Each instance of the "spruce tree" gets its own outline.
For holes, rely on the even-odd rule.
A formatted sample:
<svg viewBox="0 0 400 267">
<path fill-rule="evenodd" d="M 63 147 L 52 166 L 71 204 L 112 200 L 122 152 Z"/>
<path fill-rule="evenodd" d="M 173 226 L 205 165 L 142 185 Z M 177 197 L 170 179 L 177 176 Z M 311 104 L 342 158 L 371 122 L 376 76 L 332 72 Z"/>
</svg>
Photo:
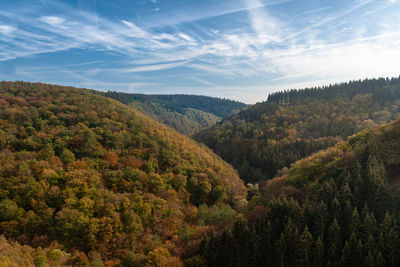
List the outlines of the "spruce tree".
<svg viewBox="0 0 400 267">
<path fill-rule="evenodd" d="M 305 264 L 306 267 L 310 266 L 309 265 L 309 261 L 310 251 L 312 244 L 313 241 L 311 233 L 309 231 L 307 226 L 306 226 L 303 231 L 300 237 L 300 245 L 302 254 L 302 258 L 304 258 Z"/>
</svg>

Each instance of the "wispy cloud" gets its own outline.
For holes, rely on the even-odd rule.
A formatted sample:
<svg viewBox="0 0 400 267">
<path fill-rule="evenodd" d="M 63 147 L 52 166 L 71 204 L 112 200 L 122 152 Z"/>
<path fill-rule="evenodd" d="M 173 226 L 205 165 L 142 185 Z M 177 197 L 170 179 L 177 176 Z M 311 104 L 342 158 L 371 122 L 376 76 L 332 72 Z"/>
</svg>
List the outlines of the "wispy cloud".
<svg viewBox="0 0 400 267">
<path fill-rule="evenodd" d="M 16 28 L 12 26 L 6 25 L 0 25 L 0 34 L 6 35 L 10 35 L 9 34 L 16 31 Z"/>
<path fill-rule="evenodd" d="M 272 41 L 280 41 L 280 31 L 282 28 L 278 26 L 279 22 L 271 16 L 268 13 L 264 8 L 263 4 L 262 4 L 261 0 L 244 0 L 247 7 L 251 23 L 253 29 L 257 35 L 257 39 L 262 46 Z"/>
<path fill-rule="evenodd" d="M 400 1 L 398 0 L 389 0 L 385 3 L 382 3 L 379 7 L 368 11 L 363 14 L 363 16 L 368 16 L 376 13 L 386 9 L 393 6 L 395 4 L 396 4 L 400 3 Z"/>
<path fill-rule="evenodd" d="M 325 11 L 332 8 L 332 6 L 325 6 L 327 7 L 318 8 L 309 10 L 301 13 L 296 16 L 300 16 L 309 15 L 317 13 L 324 11 Z"/>
<path fill-rule="evenodd" d="M 63 23 L 64 21 L 65 23 L 65 19 L 59 17 L 53 16 L 43 16 L 39 18 L 39 20 L 51 25 L 56 26 L 57 26 Z"/>
<path fill-rule="evenodd" d="M 387 0 L 384 5 L 379 5 L 372 0 L 358 1 L 339 9 L 332 6 L 314 7 L 282 16 L 277 4 L 294 4 L 287 1 L 241 0 L 231 7 L 197 14 L 191 18 L 186 15 L 179 18 L 172 17 L 156 26 L 144 23 L 145 19 L 100 16 L 96 12 L 82 11 L 57 1 L 50 3 L 60 13 L 48 12 L 0 10 L 0 62 L 63 51 L 78 51 L 82 53 L 94 53 L 113 58 L 115 62 L 106 64 L 95 57 L 75 64 L 65 64 L 62 68 L 44 67 L 40 69 L 33 69 L 28 66 L 20 67 L 17 73 L 33 79 L 40 79 L 41 74 L 50 73 L 55 77 L 59 73 L 86 86 L 113 87 L 134 85 L 143 88 L 171 88 L 178 84 L 178 80 L 188 79 L 188 87 L 192 87 L 190 81 L 214 94 L 225 94 L 230 87 L 241 100 L 246 94 L 239 93 L 239 88 L 245 88 L 250 96 L 258 90 L 259 97 L 263 89 L 287 85 L 312 84 L 316 81 L 342 81 L 356 78 L 397 75 L 397 60 L 400 56 L 400 28 L 397 22 L 388 20 L 371 26 L 355 21 L 355 17 L 379 12 L 390 6 L 395 7 L 398 2 Z M 147 2 L 150 14 L 156 17 L 165 10 L 162 2 L 158 3 L 162 8 L 156 12 L 154 3 Z M 151 72 L 162 73 L 170 68 L 177 72 L 174 78 L 170 72 L 166 75 L 156 75 L 151 78 L 156 82 L 149 82 Z M 199 22 L 212 16 L 212 20 Z M 222 16 L 232 16 L 227 19 Z"/>
<path fill-rule="evenodd" d="M 128 73 L 141 72 L 145 72 L 162 70 L 174 68 L 184 65 L 185 65 L 186 62 L 182 62 L 167 63 L 159 64 L 147 65 L 135 67 L 130 68 L 120 69 L 117 71 Z"/>
</svg>

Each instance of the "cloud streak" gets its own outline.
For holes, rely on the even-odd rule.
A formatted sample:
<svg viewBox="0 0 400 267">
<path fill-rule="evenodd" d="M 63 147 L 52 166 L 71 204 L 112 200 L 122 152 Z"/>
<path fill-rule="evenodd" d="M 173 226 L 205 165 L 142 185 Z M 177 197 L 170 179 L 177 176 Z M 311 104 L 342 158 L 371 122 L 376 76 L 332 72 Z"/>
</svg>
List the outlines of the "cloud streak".
<svg viewBox="0 0 400 267">
<path fill-rule="evenodd" d="M 177 24 L 175 17 L 158 27 L 146 27 L 139 19 L 123 17 L 116 19 L 76 9 L 59 2 L 55 2 L 61 13 L 39 12 L 17 13 L 10 10 L 0 10 L 0 61 L 9 61 L 74 50 L 100 54 L 114 59 L 116 63 L 103 64 L 105 60 L 91 59 L 87 62 L 100 62 L 96 65 L 77 62 L 60 69 L 49 67 L 48 71 L 63 73 L 87 86 L 91 84 L 103 87 L 114 85 L 116 87 L 134 83 L 136 87 L 174 87 L 181 76 L 181 80 L 193 81 L 197 85 L 209 88 L 211 93 L 216 93 L 215 88 L 220 88 L 220 92 L 225 92 L 226 88 L 252 88 L 263 95 L 262 88 L 267 88 L 308 83 L 312 84 L 316 81 L 344 81 L 350 79 L 381 76 L 397 76 L 396 72 L 397 60 L 400 56 L 400 30 L 397 21 L 391 22 L 389 17 L 384 23 L 369 27 L 355 23 L 354 17 L 366 15 L 361 11 L 378 12 L 385 9 L 372 0 L 362 1 L 338 10 L 331 6 L 325 7 L 316 7 L 286 16 L 294 19 L 284 19 L 274 6 L 278 4 L 292 4 L 286 1 L 267 2 L 260 0 L 242 0 L 242 5 L 193 17 L 191 22 Z M 24 67 L 18 72 L 26 77 L 36 77 L 47 70 L 34 70 Z M 225 27 L 226 20 L 220 19 L 221 23 L 210 24 L 219 16 L 232 16 L 228 23 L 239 21 L 238 26 Z M 154 76 L 155 82 L 149 83 L 149 76 L 152 72 L 163 73 L 172 69 L 177 72 L 173 78 L 171 73 Z M 215 18 L 205 23 L 199 23 L 199 17 L 204 20 L 208 17 Z M 386 6 L 395 6 L 396 2 L 387 1 Z M 118 83 L 114 77 L 125 81 Z M 164 6 L 156 13 L 163 12 Z M 194 87 L 188 83 L 187 88 Z"/>
</svg>

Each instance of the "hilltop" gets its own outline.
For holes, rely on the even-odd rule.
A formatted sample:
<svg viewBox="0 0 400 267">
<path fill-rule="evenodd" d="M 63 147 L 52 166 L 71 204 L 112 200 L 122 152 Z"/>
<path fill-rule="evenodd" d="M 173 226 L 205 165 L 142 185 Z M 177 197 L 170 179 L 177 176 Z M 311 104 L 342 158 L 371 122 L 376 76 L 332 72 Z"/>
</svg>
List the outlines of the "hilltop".
<svg viewBox="0 0 400 267">
<path fill-rule="evenodd" d="M 178 266 L 182 264 L 180 258 L 204 232 L 215 224 L 232 220 L 246 197 L 246 189 L 234 169 L 207 148 L 121 103 L 88 90 L 38 83 L 12 82 L 0 82 L 0 233 L 25 245 L 46 247 L 54 245 L 68 252 L 81 251 L 73 261 L 88 262 L 93 254 L 114 264 L 127 257 L 143 264 L 157 265 L 161 262 Z"/>
</svg>

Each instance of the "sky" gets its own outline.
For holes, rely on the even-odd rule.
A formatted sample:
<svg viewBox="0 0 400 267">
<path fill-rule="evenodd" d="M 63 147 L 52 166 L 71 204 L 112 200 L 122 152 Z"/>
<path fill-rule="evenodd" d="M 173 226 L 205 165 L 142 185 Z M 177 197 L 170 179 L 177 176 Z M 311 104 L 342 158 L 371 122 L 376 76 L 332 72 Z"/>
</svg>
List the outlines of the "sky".
<svg viewBox="0 0 400 267">
<path fill-rule="evenodd" d="M 0 80 L 19 80 L 52 83 L 94 89 L 153 94 L 197 94 L 221 97 L 249 103 L 264 101 L 271 92 L 287 89 L 308 87 L 375 77 L 398 77 L 400 73 L 400 0 L 177 0 L 0 0 Z"/>
</svg>

